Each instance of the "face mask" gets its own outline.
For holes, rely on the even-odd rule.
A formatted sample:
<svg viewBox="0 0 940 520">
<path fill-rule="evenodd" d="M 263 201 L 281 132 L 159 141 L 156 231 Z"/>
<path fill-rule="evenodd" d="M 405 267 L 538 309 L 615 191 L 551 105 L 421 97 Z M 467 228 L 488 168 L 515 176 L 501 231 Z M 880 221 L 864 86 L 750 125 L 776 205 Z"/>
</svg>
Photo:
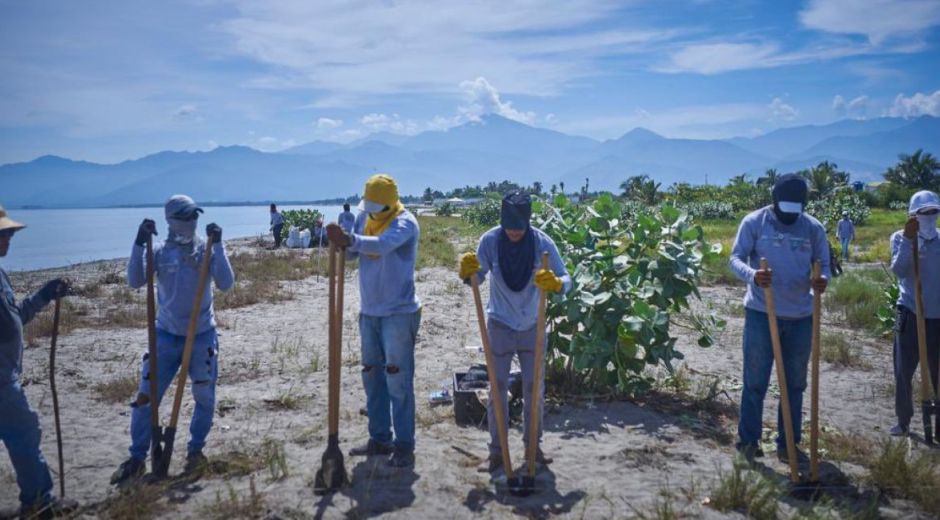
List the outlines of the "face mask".
<svg viewBox="0 0 940 520">
<path fill-rule="evenodd" d="M 930 240 L 935 238 L 938 236 L 937 223 L 939 214 L 925 215 L 918 214 L 916 215 L 919 225 L 919 235 L 926 240 Z"/>
<path fill-rule="evenodd" d="M 773 208 L 775 215 L 780 222 L 785 225 L 791 225 L 795 223 L 801 214 L 802 213 L 793 213 L 782 211 L 780 208 L 780 203 L 775 203 Z"/>
<path fill-rule="evenodd" d="M 195 235 L 197 224 L 197 219 L 187 220 L 182 220 L 171 218 L 167 219 L 169 227 L 169 239 L 181 244 L 188 244 L 193 242 Z"/>
</svg>

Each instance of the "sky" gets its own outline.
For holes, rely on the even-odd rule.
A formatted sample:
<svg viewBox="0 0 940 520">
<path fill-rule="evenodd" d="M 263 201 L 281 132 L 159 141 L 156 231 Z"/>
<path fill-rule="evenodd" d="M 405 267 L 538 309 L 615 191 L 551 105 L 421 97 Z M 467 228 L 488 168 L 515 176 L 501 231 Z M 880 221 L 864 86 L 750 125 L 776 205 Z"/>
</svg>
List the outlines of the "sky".
<svg viewBox="0 0 940 520">
<path fill-rule="evenodd" d="M 361 1 L 305 0 L 22 1 L 0 0 L 0 164 L 29 160 L 47 154 L 110 164 L 164 150 L 209 150 L 217 146 L 242 145 L 273 152 L 316 140 L 350 142 L 375 132 L 407 134 L 446 129 L 493 113 L 535 126 L 604 140 L 616 138 L 633 128 L 644 127 L 670 137 L 713 138 L 759 135 L 780 127 L 827 123 L 845 118 L 940 116 L 940 0 L 606 1 L 566 0 Z"/>
</svg>

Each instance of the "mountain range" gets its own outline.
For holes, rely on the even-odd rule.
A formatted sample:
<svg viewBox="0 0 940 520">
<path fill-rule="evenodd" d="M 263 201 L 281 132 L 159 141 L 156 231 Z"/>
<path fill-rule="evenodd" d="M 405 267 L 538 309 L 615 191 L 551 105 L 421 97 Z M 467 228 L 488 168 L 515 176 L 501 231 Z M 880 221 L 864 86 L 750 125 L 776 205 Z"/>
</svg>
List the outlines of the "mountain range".
<svg viewBox="0 0 940 520">
<path fill-rule="evenodd" d="M 576 190 L 589 178 L 591 189 L 615 190 L 628 176 L 646 174 L 667 186 L 673 182 L 722 183 L 741 173 L 760 175 L 767 167 L 786 172 L 807 168 L 827 159 L 852 174 L 853 180 L 878 180 L 886 168 L 896 163 L 898 154 L 922 149 L 940 156 L 940 118 L 925 115 L 914 119 L 890 118 L 839 121 L 831 124 L 782 128 L 757 137 L 717 140 L 669 138 L 638 127 L 616 139 L 603 141 L 530 126 L 491 114 L 445 131 L 429 131 L 412 136 L 378 133 L 348 144 L 316 141 L 271 154 L 243 146 L 227 146 L 204 152 L 165 151 L 115 164 L 100 164 L 46 155 L 29 162 L 0 165 L 0 203 L 7 206 L 78 207 L 160 203 L 173 193 L 188 193 L 201 202 L 317 200 L 359 193 L 367 176 L 376 171 L 390 172 L 397 180 L 402 194 L 419 194 L 427 187 L 442 190 L 503 180 L 527 184 L 540 180 L 545 187 L 564 182 L 567 191 Z"/>
</svg>

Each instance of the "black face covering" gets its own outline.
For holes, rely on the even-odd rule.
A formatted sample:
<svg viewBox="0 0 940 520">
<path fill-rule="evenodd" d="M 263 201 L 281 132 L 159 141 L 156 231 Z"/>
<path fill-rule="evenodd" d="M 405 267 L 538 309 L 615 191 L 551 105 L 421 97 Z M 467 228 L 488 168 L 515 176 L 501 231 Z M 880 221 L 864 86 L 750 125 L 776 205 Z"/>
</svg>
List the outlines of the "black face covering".
<svg viewBox="0 0 940 520">
<path fill-rule="evenodd" d="M 531 280 L 535 259 L 535 237 L 529 223 L 531 215 L 531 198 L 527 194 L 516 192 L 505 197 L 502 202 L 501 215 L 501 229 L 525 230 L 525 234 L 522 239 L 517 242 L 512 242 L 504 231 L 499 234 L 498 245 L 498 259 L 502 277 L 508 287 L 515 292 L 523 290 Z"/>
<path fill-rule="evenodd" d="M 785 225 L 791 225 L 797 221 L 802 213 L 793 213 L 785 212 L 780 209 L 780 202 L 788 202 L 799 203 L 804 209 L 807 201 L 808 187 L 805 180 L 797 174 L 785 174 L 778 179 L 772 191 L 773 201 L 773 207 L 776 218 Z"/>
</svg>

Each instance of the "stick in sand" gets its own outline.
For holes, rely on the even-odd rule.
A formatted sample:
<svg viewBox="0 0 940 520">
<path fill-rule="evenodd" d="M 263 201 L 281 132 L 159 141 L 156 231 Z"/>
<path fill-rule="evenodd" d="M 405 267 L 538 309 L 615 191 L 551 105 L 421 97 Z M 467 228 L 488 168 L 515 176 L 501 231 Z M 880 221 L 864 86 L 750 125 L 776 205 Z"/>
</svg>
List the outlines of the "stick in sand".
<svg viewBox="0 0 940 520">
<path fill-rule="evenodd" d="M 541 381 L 543 369 L 545 333 L 545 319 L 547 294 L 545 290 L 539 288 L 539 297 L 536 330 L 535 353 L 535 364 L 534 368 L 531 398 L 533 402 L 530 405 L 530 424 L 526 457 L 528 474 L 523 479 L 523 487 L 529 492 L 535 491 L 536 455 L 539 443 L 539 437 L 538 433 L 540 428 Z M 541 269 L 549 269 L 548 252 L 542 253 Z"/>
<path fill-rule="evenodd" d="M 65 497 L 64 468 L 63 447 L 60 421 L 60 417 L 58 396 L 55 378 L 55 364 L 57 340 L 60 318 L 60 309 L 61 297 L 55 297 L 53 325 L 49 358 L 50 385 L 53 401 L 54 414 L 58 455 L 59 480 L 60 488 L 60 497 Z"/>
<path fill-rule="evenodd" d="M 780 394 L 780 403 L 784 424 L 785 436 L 790 472 L 791 482 L 799 482 L 799 474 L 796 447 L 794 441 L 794 433 L 786 378 L 775 307 L 773 287 L 770 285 L 764 289 L 768 321 Z M 761 257 L 760 264 L 761 270 L 769 270 L 767 259 Z"/>
<path fill-rule="evenodd" d="M 514 475 L 508 443 L 507 425 L 503 414 L 502 397 L 498 387 L 495 372 L 494 358 L 489 339 L 480 293 L 478 276 L 475 272 L 470 278 L 475 304 L 478 322 L 485 355 L 490 391 L 490 396 L 497 423 L 497 431 L 500 444 L 504 470 L 507 477 L 507 484 L 511 494 L 518 494 L 521 487 L 520 479 Z"/>
<path fill-rule="evenodd" d="M 821 350 L 820 336 L 821 314 L 821 293 L 814 290 L 813 301 L 812 338 L 811 415 L 810 443 L 811 447 L 810 472 L 810 481 L 815 482 L 819 481 L 818 470 L 819 460 L 818 445 L 819 429 L 818 425 L 819 407 L 820 348 Z M 821 275 L 821 262 L 817 260 L 813 263 L 812 272 L 812 280 L 818 279 Z"/>
</svg>

